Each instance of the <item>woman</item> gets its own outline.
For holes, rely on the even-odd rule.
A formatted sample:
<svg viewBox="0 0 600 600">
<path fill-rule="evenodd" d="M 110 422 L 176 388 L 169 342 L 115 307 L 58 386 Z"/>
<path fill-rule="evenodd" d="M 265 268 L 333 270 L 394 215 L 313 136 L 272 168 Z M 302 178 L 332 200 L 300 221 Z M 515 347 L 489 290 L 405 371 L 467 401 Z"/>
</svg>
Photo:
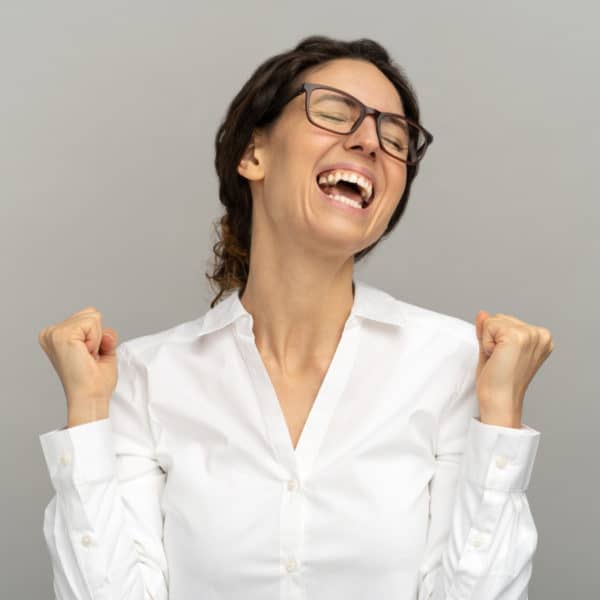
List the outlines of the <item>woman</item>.
<svg viewBox="0 0 600 600">
<path fill-rule="evenodd" d="M 225 214 L 221 220 L 213 275 L 219 292 L 202 318 L 117 345 L 117 332 L 102 325 L 101 313 L 91 306 L 40 332 L 39 340 L 59 374 L 67 396 L 68 426 L 39 436 L 56 493 L 45 511 L 44 532 L 52 563 L 57 598 L 245 599 L 524 599 L 538 536 L 525 495 L 541 434 L 521 423 L 523 397 L 528 383 L 552 349 L 550 332 L 507 315 L 480 312 L 474 324 L 397 300 L 385 292 L 353 278 L 354 264 L 369 253 L 398 224 L 420 161 L 433 137 L 420 123 L 416 97 L 406 77 L 381 46 L 370 40 L 345 42 L 314 36 L 263 63 L 236 96 L 216 137 L 216 164 Z"/>
</svg>

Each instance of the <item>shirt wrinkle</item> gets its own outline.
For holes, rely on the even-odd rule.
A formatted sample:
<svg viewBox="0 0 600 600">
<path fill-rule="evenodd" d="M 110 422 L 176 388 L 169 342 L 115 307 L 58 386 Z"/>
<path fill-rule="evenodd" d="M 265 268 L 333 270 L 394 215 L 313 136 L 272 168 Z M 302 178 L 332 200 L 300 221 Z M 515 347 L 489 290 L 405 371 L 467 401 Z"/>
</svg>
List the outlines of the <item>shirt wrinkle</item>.
<svg viewBox="0 0 600 600">
<path fill-rule="evenodd" d="M 119 376 L 110 404 L 110 418 L 40 434 L 40 443 L 55 494 L 44 510 L 44 536 L 53 573 L 53 587 L 57 600 L 127 598 L 131 600 L 186 600 L 193 598 L 256 600 L 363 600 L 368 597 L 401 600 L 520 600 L 526 596 L 538 534 L 526 496 L 541 434 L 525 424 L 520 430 L 481 423 L 475 382 L 478 350 L 474 324 L 396 299 L 390 294 L 356 278 L 352 309 L 295 449 L 278 399 L 252 335 L 252 320 L 235 291 L 200 317 L 161 331 L 122 342 L 117 349 Z"/>
</svg>

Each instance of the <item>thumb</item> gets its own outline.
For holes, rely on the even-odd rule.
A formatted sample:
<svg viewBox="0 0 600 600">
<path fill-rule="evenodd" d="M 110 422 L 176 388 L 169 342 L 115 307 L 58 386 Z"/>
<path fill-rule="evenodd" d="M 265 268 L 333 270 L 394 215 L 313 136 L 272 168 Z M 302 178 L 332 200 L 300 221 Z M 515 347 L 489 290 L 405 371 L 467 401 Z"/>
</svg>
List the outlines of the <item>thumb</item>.
<svg viewBox="0 0 600 600">
<path fill-rule="evenodd" d="M 476 371 L 476 379 L 479 380 L 480 375 L 488 359 L 488 354 L 484 351 L 483 334 L 483 324 L 485 320 L 489 315 L 488 311 L 480 310 L 477 314 L 475 323 L 476 325 L 476 334 L 479 344 L 479 356 Z"/>
<path fill-rule="evenodd" d="M 114 329 L 110 328 L 103 329 L 102 338 L 100 345 L 100 354 L 107 356 L 114 356 L 116 352 L 116 348 L 118 344 L 118 333 Z"/>
<path fill-rule="evenodd" d="M 477 337 L 479 342 L 480 360 L 487 360 L 491 355 L 496 345 L 493 336 L 488 327 L 488 330 L 484 330 L 484 323 L 487 318 L 491 316 L 487 311 L 481 310 L 477 313 L 476 321 Z"/>
<path fill-rule="evenodd" d="M 483 323 L 489 315 L 488 311 L 483 310 L 479 310 L 476 316 L 476 333 L 477 337 L 480 342 L 482 341 L 483 329 Z"/>
</svg>

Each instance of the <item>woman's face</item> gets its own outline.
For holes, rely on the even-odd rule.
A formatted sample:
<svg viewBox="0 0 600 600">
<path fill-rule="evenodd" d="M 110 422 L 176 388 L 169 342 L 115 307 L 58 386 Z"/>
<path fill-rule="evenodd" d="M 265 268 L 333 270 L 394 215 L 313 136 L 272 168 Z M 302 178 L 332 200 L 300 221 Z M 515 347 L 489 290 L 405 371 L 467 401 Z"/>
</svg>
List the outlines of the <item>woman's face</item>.
<svg viewBox="0 0 600 600">
<path fill-rule="evenodd" d="M 268 226 L 279 251 L 293 251 L 294 246 L 323 255 L 347 258 L 380 239 L 404 191 L 406 183 L 406 165 L 383 151 L 379 144 L 374 117 L 368 115 L 354 133 L 346 135 L 326 131 L 308 122 L 305 111 L 305 93 L 287 103 L 280 117 L 268 132 L 259 132 L 254 139 L 255 161 L 241 161 L 239 172 L 250 180 L 253 200 L 253 227 L 262 230 Z M 383 111 L 404 115 L 403 105 L 396 89 L 383 73 L 369 62 L 352 59 L 336 59 L 305 71 L 299 81 L 333 86 L 354 96 L 367 105 Z M 367 208 L 352 208 L 329 197 L 337 190 L 318 184 L 322 172 L 362 172 L 373 185 L 373 198 Z"/>
</svg>

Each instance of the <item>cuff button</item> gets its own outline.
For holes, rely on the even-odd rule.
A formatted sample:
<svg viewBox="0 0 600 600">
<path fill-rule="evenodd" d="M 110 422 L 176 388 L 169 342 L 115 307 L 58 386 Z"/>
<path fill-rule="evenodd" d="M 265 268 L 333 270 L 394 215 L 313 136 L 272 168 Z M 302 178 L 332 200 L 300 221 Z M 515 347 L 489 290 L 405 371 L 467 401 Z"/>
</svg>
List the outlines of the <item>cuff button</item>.
<svg viewBox="0 0 600 600">
<path fill-rule="evenodd" d="M 504 456 L 498 456 L 496 459 L 496 466 L 500 469 L 504 469 L 508 463 L 508 459 Z"/>
</svg>

